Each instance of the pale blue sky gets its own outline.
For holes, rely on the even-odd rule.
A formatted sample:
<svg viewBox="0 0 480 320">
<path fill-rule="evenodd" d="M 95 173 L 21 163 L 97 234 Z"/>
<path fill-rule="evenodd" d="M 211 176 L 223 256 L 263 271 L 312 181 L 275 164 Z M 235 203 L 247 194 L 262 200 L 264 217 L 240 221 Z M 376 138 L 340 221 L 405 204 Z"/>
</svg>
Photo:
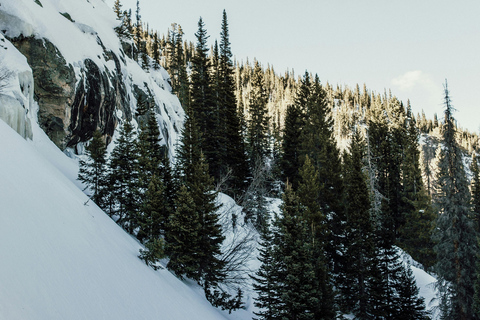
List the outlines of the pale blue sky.
<svg viewBox="0 0 480 320">
<path fill-rule="evenodd" d="M 302 75 L 306 70 L 319 75 L 321 81 L 354 87 L 357 82 L 362 87 L 364 82 L 373 91 L 383 93 L 384 89 L 391 89 L 393 94 L 405 102 L 410 99 L 415 113 L 425 110 L 428 117 L 432 118 L 434 113 L 443 116 L 442 94 L 444 80 L 448 79 L 453 105 L 458 110 L 454 115 L 461 126 L 479 132 L 480 125 L 480 4 L 478 0 L 447 1 L 443 0 L 367 0 L 363 1 L 351 0 L 324 1 L 320 0 L 245 0 L 241 1 L 189 0 L 166 1 L 156 0 L 140 0 L 141 18 L 161 33 L 166 33 L 172 22 L 180 23 L 185 33 L 185 39 L 195 41 L 198 19 L 202 15 L 211 43 L 219 37 L 223 8 L 227 11 L 232 51 L 238 61 L 256 58 L 262 63 L 273 65 L 277 73 L 293 69 L 296 75 Z M 125 8 L 135 8 L 136 0 L 121 0 Z M 107 4 L 113 5 L 114 0 L 106 0 Z"/>
</svg>

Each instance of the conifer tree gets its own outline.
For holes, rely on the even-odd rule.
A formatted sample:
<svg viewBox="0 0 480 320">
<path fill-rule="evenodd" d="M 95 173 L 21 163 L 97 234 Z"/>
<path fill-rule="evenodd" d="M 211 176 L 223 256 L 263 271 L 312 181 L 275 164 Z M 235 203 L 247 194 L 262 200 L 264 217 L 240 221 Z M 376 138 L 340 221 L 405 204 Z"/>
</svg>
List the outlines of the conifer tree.
<svg viewBox="0 0 480 320">
<path fill-rule="evenodd" d="M 402 166 L 403 185 L 402 214 L 405 218 L 404 223 L 399 229 L 399 237 L 398 241 L 401 247 L 406 251 L 417 261 L 423 264 L 426 269 L 431 268 L 435 262 L 434 244 L 431 238 L 433 230 L 435 217 L 430 199 L 424 186 L 420 166 L 419 135 L 417 127 L 412 115 L 410 104 L 408 104 L 407 113 L 405 137 L 404 158 Z"/>
<path fill-rule="evenodd" d="M 90 189 L 92 193 L 91 198 L 98 206 L 104 210 L 107 208 L 107 176 L 106 171 L 107 167 L 106 152 L 106 146 L 102 138 L 102 133 L 98 130 L 93 133 L 93 137 L 92 139 L 85 149 L 85 153 L 88 158 L 87 161 L 81 160 L 79 163 L 80 167 L 78 175 L 78 180 L 84 183 L 86 187 Z"/>
<path fill-rule="evenodd" d="M 343 232 L 343 227 L 345 219 L 343 206 L 341 196 L 343 192 L 343 182 L 341 176 L 341 165 L 339 153 L 333 133 L 333 119 L 331 118 L 326 99 L 326 94 L 321 85 L 317 75 L 309 91 L 305 90 L 307 93 L 304 100 L 305 117 L 306 121 L 301 133 L 301 143 L 300 147 L 301 153 L 300 161 L 303 163 L 307 155 L 311 160 L 314 167 L 318 170 L 319 182 L 319 193 L 317 198 L 323 215 L 329 217 L 328 224 L 328 228 L 330 231 L 330 239 L 326 248 L 330 261 L 338 261 L 336 254 L 337 250 L 336 247 L 340 245 Z"/>
<path fill-rule="evenodd" d="M 474 222 L 474 226 L 477 233 L 477 235 L 480 231 L 480 170 L 479 170 L 477 157 L 475 153 L 472 154 L 472 161 L 470 166 L 470 170 L 472 173 L 471 188 L 472 202 L 471 200 L 472 210 L 472 218 Z"/>
<path fill-rule="evenodd" d="M 300 154 L 299 150 L 300 142 L 300 137 L 303 119 L 300 109 L 297 105 L 289 105 L 286 110 L 285 123 L 283 131 L 282 156 L 280 165 L 282 172 L 282 177 L 283 181 L 289 181 L 295 189 L 298 185 L 299 175 L 298 170 L 300 166 Z"/>
<path fill-rule="evenodd" d="M 473 305 L 475 274 L 476 274 L 475 263 L 478 248 L 475 230 L 471 219 L 470 198 L 468 183 L 464 169 L 461 151 L 455 139 L 456 130 L 454 125 L 453 110 L 447 85 L 445 83 L 444 92 L 445 118 L 443 128 L 443 148 L 439 150 L 437 157 L 438 163 L 438 171 L 436 181 L 436 191 L 435 198 L 439 213 L 436 224 L 435 237 L 437 241 L 436 250 L 438 259 L 435 268 L 438 277 L 437 281 L 440 297 L 440 307 L 442 319 L 474 319 Z"/>
<path fill-rule="evenodd" d="M 279 316 L 281 304 L 280 303 L 281 299 L 280 295 L 281 279 L 279 279 L 278 269 L 279 261 L 274 257 L 275 249 L 273 239 L 274 235 L 273 226 L 271 227 L 267 224 L 265 230 L 260 234 L 261 236 L 259 254 L 259 261 L 262 263 L 255 275 L 250 277 L 254 280 L 253 288 L 258 295 L 253 304 L 260 310 L 253 313 L 261 319 L 269 320 L 272 319 L 277 319 Z"/>
<path fill-rule="evenodd" d="M 219 50 L 219 83 L 218 92 L 220 107 L 220 118 L 219 131 L 215 134 L 225 138 L 219 140 L 225 144 L 222 148 L 223 152 L 220 156 L 220 161 L 223 167 L 220 171 L 220 175 L 225 174 L 228 169 L 232 169 L 232 175 L 230 185 L 232 189 L 232 195 L 239 194 L 245 189 L 245 182 L 248 175 L 248 164 L 245 151 L 245 145 L 242 135 L 241 120 L 237 111 L 237 103 L 235 93 L 235 89 L 234 68 L 232 60 L 231 43 L 230 45 L 227 15 L 225 9 L 223 12 Z"/>
<path fill-rule="evenodd" d="M 161 180 L 157 176 L 153 175 L 150 180 L 148 187 L 143 196 L 138 220 L 139 230 L 136 237 L 142 242 L 152 241 L 155 239 L 160 239 L 164 229 L 168 216 L 164 213 L 169 210 L 165 206 L 164 196 L 165 188 Z"/>
<path fill-rule="evenodd" d="M 278 267 L 279 278 L 282 283 L 279 289 L 281 300 L 279 310 L 281 319 L 314 319 L 316 310 L 319 304 L 318 280 L 315 275 L 313 243 L 311 239 L 309 228 L 303 217 L 302 207 L 298 198 L 288 184 L 283 198 L 282 211 L 283 216 L 276 222 L 278 225 L 278 232 L 275 239 L 276 249 L 275 255 L 276 259 L 280 259 L 280 263 Z"/>
<path fill-rule="evenodd" d="M 160 41 L 158 37 L 158 33 L 156 32 L 154 33 L 153 44 L 153 48 L 152 46 L 153 54 L 153 67 L 155 70 L 159 70 L 160 68 Z"/>
<path fill-rule="evenodd" d="M 268 127 L 269 119 L 267 109 L 267 96 L 264 79 L 263 72 L 258 61 L 255 61 L 255 65 L 251 81 L 252 87 L 250 94 L 248 111 L 249 110 L 247 141 L 248 150 L 251 166 L 253 169 L 257 163 L 263 164 L 269 153 Z"/>
<path fill-rule="evenodd" d="M 429 319 L 428 313 L 425 309 L 424 297 L 419 297 L 419 289 L 417 285 L 411 267 L 404 267 L 400 272 L 399 281 L 395 285 L 398 295 L 398 299 L 397 303 L 399 307 L 395 312 L 391 319 L 406 320 L 425 320 Z"/>
<path fill-rule="evenodd" d="M 196 279 L 199 267 L 199 260 L 198 255 L 200 250 L 198 241 L 201 226 L 200 225 L 198 213 L 196 212 L 194 202 L 186 186 L 182 185 L 179 190 L 177 197 L 176 207 L 176 211 L 169 221 L 168 233 L 166 235 L 167 246 L 166 251 L 170 259 L 166 267 L 173 271 L 181 280 L 185 277 Z"/>
<path fill-rule="evenodd" d="M 206 291 L 220 282 L 224 276 L 222 270 L 225 263 L 219 259 L 220 251 L 220 247 L 224 239 L 222 234 L 217 211 L 219 207 L 216 203 L 217 192 L 213 189 L 213 179 L 208 172 L 208 166 L 200 148 L 201 137 L 192 110 L 188 107 L 180 145 L 177 157 L 177 167 L 180 183 L 184 185 L 186 195 L 181 197 L 191 197 L 192 205 L 188 208 L 195 213 L 189 215 L 198 219 L 198 228 L 196 232 L 197 236 L 198 245 L 195 249 L 195 261 L 196 265 L 194 267 L 186 266 L 187 270 L 194 270 L 192 274 L 188 272 L 187 276 L 196 280 L 203 285 Z M 170 233 L 175 232 L 174 229 L 169 229 Z M 177 208 L 175 215 L 180 214 Z"/>
<path fill-rule="evenodd" d="M 369 283 L 372 277 L 372 270 L 375 265 L 375 242 L 373 222 L 370 215 L 370 202 L 367 184 L 367 179 L 363 171 L 363 160 L 365 153 L 365 146 L 358 130 L 355 130 L 350 147 L 350 154 L 345 154 L 344 158 L 345 178 L 345 196 L 348 200 L 346 207 L 346 216 L 347 220 L 343 253 L 340 259 L 341 272 L 339 278 L 338 284 L 341 294 L 340 302 L 346 312 L 353 311 L 358 319 L 367 319 L 372 309 L 369 298 Z"/>
<path fill-rule="evenodd" d="M 119 224 L 132 234 L 137 225 L 138 202 L 139 198 L 138 177 L 138 155 L 133 127 L 128 120 L 123 125 L 120 131 L 120 135 L 110 156 L 108 182 L 109 180 L 109 191 L 111 199 L 111 204 L 110 215 L 115 215 Z"/>
</svg>

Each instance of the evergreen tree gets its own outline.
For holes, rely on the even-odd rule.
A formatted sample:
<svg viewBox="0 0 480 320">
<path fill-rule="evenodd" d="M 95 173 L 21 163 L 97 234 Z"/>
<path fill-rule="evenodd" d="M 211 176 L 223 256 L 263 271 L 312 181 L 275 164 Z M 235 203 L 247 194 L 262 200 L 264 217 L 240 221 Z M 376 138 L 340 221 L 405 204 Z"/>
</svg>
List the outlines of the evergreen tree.
<svg viewBox="0 0 480 320">
<path fill-rule="evenodd" d="M 318 280 L 315 275 L 314 258 L 312 244 L 313 244 L 308 225 L 303 217 L 302 207 L 298 198 L 288 184 L 283 198 L 282 211 L 283 216 L 277 221 L 278 225 L 278 233 L 275 240 L 277 250 L 275 254 L 280 261 L 278 271 L 282 284 L 279 289 L 281 299 L 280 316 L 281 319 L 315 319 L 315 311 L 319 304 Z"/>
<path fill-rule="evenodd" d="M 424 297 L 419 297 L 419 288 L 417 287 L 413 273 L 410 267 L 404 267 L 401 271 L 399 280 L 396 284 L 396 288 L 398 295 L 398 301 L 397 301 L 399 308 L 395 312 L 393 319 L 404 320 L 424 320 L 429 319 L 428 313 L 425 309 Z"/>
<path fill-rule="evenodd" d="M 424 187 L 422 177 L 420 166 L 419 135 L 416 125 L 411 113 L 410 103 L 407 108 L 406 131 L 404 153 L 404 158 L 402 166 L 403 185 L 402 214 L 405 218 L 404 223 L 399 229 L 399 237 L 398 241 L 401 247 L 412 256 L 412 258 L 421 263 L 427 268 L 431 268 L 435 262 L 434 244 L 431 237 L 433 231 L 435 216 L 431 205 L 431 201 Z"/>
<path fill-rule="evenodd" d="M 137 226 L 137 218 L 139 197 L 138 178 L 138 155 L 136 146 L 135 135 L 133 131 L 133 126 L 126 120 L 120 131 L 120 135 L 110 156 L 108 182 L 109 180 L 109 189 L 111 199 L 110 204 L 110 215 L 115 215 L 118 223 L 130 233 L 132 234 Z"/>
<path fill-rule="evenodd" d="M 219 85 L 218 92 L 220 107 L 219 111 L 221 116 L 219 127 L 220 131 L 215 134 L 224 138 L 222 142 L 226 145 L 222 148 L 223 152 L 220 157 L 221 163 L 224 168 L 219 171 L 220 175 L 225 174 L 228 169 L 232 169 L 232 176 L 229 185 L 233 189 L 231 195 L 239 194 L 245 187 L 246 178 L 249 174 L 244 142 L 242 135 L 241 122 L 237 109 L 237 103 L 235 93 L 235 89 L 234 68 L 232 60 L 232 55 L 230 43 L 227 16 L 225 9 L 223 12 L 219 51 Z"/>
<path fill-rule="evenodd" d="M 289 181 L 295 189 L 298 185 L 299 175 L 298 170 L 300 167 L 300 160 L 299 158 L 300 154 L 299 150 L 302 125 L 303 119 L 300 108 L 296 105 L 289 105 L 286 110 L 285 123 L 283 133 L 282 154 L 281 163 L 282 177 L 283 181 Z"/>
<path fill-rule="evenodd" d="M 214 159 L 217 154 L 215 148 L 218 147 L 218 142 L 213 134 L 216 130 L 215 126 L 218 122 L 218 113 L 215 109 L 213 97 L 211 76 L 210 71 L 210 62 L 208 55 L 207 41 L 208 37 L 204 25 L 202 18 L 200 18 L 198 24 L 198 30 L 195 35 L 197 39 L 195 50 L 195 54 L 192 60 L 190 95 L 191 99 L 190 106 L 197 122 L 200 134 L 202 135 L 201 149 L 205 156 L 208 163 L 216 163 Z"/>
<path fill-rule="evenodd" d="M 280 295 L 281 279 L 279 279 L 278 268 L 279 262 L 274 255 L 275 249 L 273 241 L 274 233 L 271 229 L 274 227 L 267 226 L 263 232 L 261 232 L 261 237 L 259 253 L 259 261 L 262 263 L 255 275 L 250 277 L 254 280 L 253 288 L 257 293 L 257 297 L 254 302 L 254 305 L 260 310 L 253 313 L 261 319 L 269 320 L 274 319 L 278 319 L 280 313 L 281 299 Z"/>
<path fill-rule="evenodd" d="M 138 220 L 139 230 L 136 237 L 142 242 L 148 241 L 152 241 L 155 239 L 160 239 L 165 227 L 170 212 L 170 208 L 166 207 L 165 194 L 165 188 L 162 182 L 156 175 L 151 177 L 148 188 L 143 196 L 143 202 L 140 209 Z"/>
<path fill-rule="evenodd" d="M 90 189 L 92 193 L 91 198 L 98 206 L 104 210 L 107 208 L 107 193 L 106 168 L 107 170 L 106 162 L 106 146 L 102 138 L 101 132 L 97 130 L 93 134 L 93 138 L 87 146 L 85 150 L 85 153 L 88 158 L 87 161 L 81 160 L 79 163 L 80 167 L 78 175 L 78 180 L 84 183 L 86 187 Z"/>
<path fill-rule="evenodd" d="M 350 154 L 345 154 L 344 158 L 345 178 L 345 196 L 348 200 L 346 207 L 346 214 L 347 220 L 343 253 L 340 260 L 341 272 L 339 277 L 338 286 L 341 292 L 340 303 L 347 312 L 353 311 L 358 319 L 368 319 L 372 309 L 369 298 L 369 284 L 372 279 L 372 270 L 375 266 L 375 243 L 373 222 L 370 215 L 370 202 L 367 184 L 367 179 L 363 171 L 363 160 L 365 153 L 365 145 L 357 129 L 352 138 L 350 149 Z"/>
<path fill-rule="evenodd" d="M 471 215 L 470 204 L 470 195 L 462 159 L 462 153 L 455 139 L 456 128 L 454 124 L 453 111 L 447 85 L 445 84 L 444 92 L 445 116 L 443 128 L 443 148 L 438 151 L 438 170 L 436 182 L 436 191 L 435 198 L 439 213 L 436 224 L 435 237 L 437 241 L 436 250 L 438 259 L 435 268 L 438 277 L 437 281 L 440 297 L 440 307 L 443 319 L 474 319 L 473 301 L 475 276 L 476 272 L 475 267 L 476 254 L 478 250 L 476 235 Z"/>
<path fill-rule="evenodd" d="M 472 218 L 474 222 L 474 226 L 477 233 L 477 235 L 480 231 L 480 171 L 478 166 L 477 157 L 474 152 L 472 156 L 472 161 L 470 166 L 470 170 L 472 173 L 471 188 L 472 202 L 471 200 L 472 210 Z"/>
<path fill-rule="evenodd" d="M 138 61 L 140 61 L 137 59 L 141 58 L 142 38 L 142 25 L 141 20 L 140 9 L 139 0 L 137 0 L 136 5 L 136 16 L 135 14 L 136 20 L 135 27 L 134 40 L 136 47 L 136 49 L 134 53 L 134 59 Z"/>
<path fill-rule="evenodd" d="M 153 44 L 153 48 L 152 46 L 153 54 L 153 67 L 155 70 L 159 70 L 160 68 L 160 57 L 161 59 L 160 52 L 160 43 L 157 32 L 154 33 Z"/>
<path fill-rule="evenodd" d="M 181 280 L 185 277 L 196 279 L 199 267 L 199 257 L 200 247 L 199 240 L 201 227 L 199 220 L 199 216 L 195 208 L 195 204 L 187 187 L 183 184 L 179 190 L 176 202 L 176 210 L 169 220 L 168 232 L 166 235 L 167 246 L 166 244 L 166 252 L 170 259 L 166 267 L 173 271 Z"/>
<path fill-rule="evenodd" d="M 249 101 L 249 112 L 247 140 L 249 159 L 250 157 L 251 168 L 255 168 L 257 163 L 263 164 L 267 157 L 269 152 L 268 127 L 269 119 L 267 109 L 267 97 L 262 69 L 258 61 L 255 61 L 255 65 L 251 81 L 252 85 Z"/>
<path fill-rule="evenodd" d="M 326 94 L 321 85 L 317 75 L 309 91 L 305 90 L 307 93 L 304 101 L 305 117 L 306 121 L 301 133 L 301 143 L 300 147 L 301 153 L 300 160 L 303 164 L 307 155 L 318 172 L 319 180 L 319 193 L 317 198 L 323 215 L 328 218 L 327 224 L 330 232 L 327 249 L 329 261 L 338 261 L 337 252 L 343 237 L 345 216 L 342 202 L 343 184 L 341 173 L 341 165 L 339 153 L 333 133 L 333 119 L 331 118 L 326 99 Z M 334 273 L 336 269 L 331 269 Z"/>
<path fill-rule="evenodd" d="M 200 148 L 201 137 L 193 115 L 191 110 L 187 108 L 187 113 L 182 135 L 180 146 L 178 150 L 177 161 L 180 183 L 184 185 L 189 196 L 193 202 L 189 209 L 194 211 L 194 217 L 197 217 L 199 226 L 197 233 L 197 240 L 199 244 L 195 251 L 195 259 L 197 266 L 190 268 L 195 270 L 193 274 L 187 274 L 187 276 L 196 280 L 203 285 L 206 290 L 220 282 L 224 276 L 222 271 L 224 264 L 219 258 L 221 244 L 224 240 L 219 223 L 219 218 L 217 212 L 219 207 L 216 203 L 217 192 L 213 189 L 213 179 L 208 172 L 208 166 Z M 169 230 L 169 232 L 174 232 L 174 230 Z"/>
</svg>

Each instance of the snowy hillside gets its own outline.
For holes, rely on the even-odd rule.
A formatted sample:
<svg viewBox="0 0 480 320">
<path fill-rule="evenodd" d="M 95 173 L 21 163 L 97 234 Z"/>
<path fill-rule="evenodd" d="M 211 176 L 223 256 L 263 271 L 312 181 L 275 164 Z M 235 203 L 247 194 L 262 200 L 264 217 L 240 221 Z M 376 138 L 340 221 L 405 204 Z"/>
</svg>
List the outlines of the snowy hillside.
<svg viewBox="0 0 480 320">
<path fill-rule="evenodd" d="M 26 141 L 0 120 L 0 222 L 0 284 L 0 319 L 224 319 L 220 312 L 209 305 L 202 295 L 175 278 L 171 273 L 165 270 L 154 271 L 137 258 L 140 244 L 119 227 L 93 203 L 87 201 L 87 197 L 68 179 Z M 70 161 L 59 152 L 49 156 L 56 159 L 58 164 Z M 48 143 L 44 141 L 39 147 L 45 148 Z M 74 168 L 67 163 L 63 169 Z"/>
</svg>

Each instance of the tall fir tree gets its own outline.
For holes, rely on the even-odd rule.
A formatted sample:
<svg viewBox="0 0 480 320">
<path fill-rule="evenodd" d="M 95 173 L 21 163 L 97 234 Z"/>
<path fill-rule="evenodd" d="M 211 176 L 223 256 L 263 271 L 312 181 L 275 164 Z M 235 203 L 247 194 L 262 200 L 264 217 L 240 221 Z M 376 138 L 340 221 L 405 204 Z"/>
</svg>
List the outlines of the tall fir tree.
<svg viewBox="0 0 480 320">
<path fill-rule="evenodd" d="M 403 197 L 402 202 L 403 205 L 401 214 L 404 216 L 404 223 L 399 227 L 397 243 L 417 261 L 423 264 L 425 268 L 429 269 L 434 265 L 436 257 L 433 249 L 434 243 L 431 238 L 434 226 L 435 217 L 430 198 L 424 186 L 420 166 L 419 133 L 414 119 L 411 112 L 410 104 L 408 104 L 406 122 L 404 156 L 402 166 Z"/>
<path fill-rule="evenodd" d="M 255 168 L 258 163 L 263 165 L 269 153 L 269 142 L 268 137 L 269 119 L 267 109 L 267 104 L 268 100 L 263 73 L 262 69 L 259 62 L 255 60 L 255 64 L 251 80 L 252 88 L 250 93 L 248 111 L 249 114 L 247 134 L 247 142 L 250 165 L 251 168 Z"/>
<path fill-rule="evenodd" d="M 180 278 L 188 277 L 193 279 L 197 278 L 197 274 L 199 267 L 199 262 L 198 255 L 200 250 L 198 241 L 200 229 L 201 228 L 198 215 L 196 211 L 194 202 L 187 187 L 183 184 L 179 190 L 177 197 L 176 210 L 169 220 L 169 227 L 165 237 L 167 242 L 166 248 L 166 252 L 170 259 L 166 267 L 171 270 Z"/>
<path fill-rule="evenodd" d="M 282 180 L 290 182 L 294 188 L 297 188 L 299 179 L 299 175 L 298 171 L 300 167 L 300 151 L 299 151 L 301 131 L 303 124 L 303 115 L 299 106 L 294 104 L 287 107 L 283 132 L 282 153 L 280 164 L 282 175 Z"/>
<path fill-rule="evenodd" d="M 343 190 L 343 183 L 341 175 L 341 164 L 339 152 L 333 133 L 333 121 L 327 103 L 325 90 L 321 86 L 318 76 L 316 76 L 311 86 L 310 90 L 305 89 L 306 94 L 304 99 L 300 94 L 301 100 L 305 104 L 303 107 L 305 111 L 305 123 L 301 133 L 301 142 L 300 149 L 301 153 L 300 160 L 302 165 L 307 155 L 318 172 L 319 180 L 319 193 L 317 198 L 323 215 L 328 218 L 327 224 L 330 231 L 328 245 L 326 248 L 330 262 L 339 261 L 336 256 L 337 248 L 340 245 L 344 230 L 343 229 L 345 218 L 342 198 Z M 331 270 L 335 273 L 335 268 Z"/>
<path fill-rule="evenodd" d="M 254 304 L 259 310 L 253 313 L 261 319 L 268 320 L 278 319 L 281 309 L 281 298 L 280 294 L 281 280 L 279 277 L 278 269 L 279 262 L 274 255 L 275 249 L 273 239 L 275 231 L 271 230 L 275 227 L 267 224 L 266 228 L 260 235 L 259 261 L 262 263 L 255 275 L 250 277 L 254 280 L 253 284 L 253 288 L 257 295 Z"/>
<path fill-rule="evenodd" d="M 177 167 L 180 183 L 185 186 L 185 191 L 192 200 L 192 204 L 189 209 L 195 212 L 190 216 L 198 218 L 198 229 L 196 232 L 197 236 L 198 246 L 195 250 L 195 265 L 193 273 L 187 275 L 200 283 L 206 291 L 215 286 L 222 281 L 224 276 L 223 272 L 224 262 L 220 260 L 220 247 L 224 239 L 219 221 L 218 212 L 219 205 L 216 202 L 217 193 L 214 189 L 213 183 L 213 179 L 208 172 L 208 165 L 200 148 L 202 139 L 195 121 L 192 109 L 187 109 L 187 113 L 177 157 Z M 180 214 L 177 209 L 175 216 Z M 169 232 L 174 232 L 174 230 L 169 230 Z M 174 217 L 171 219 L 178 219 Z"/>
<path fill-rule="evenodd" d="M 246 179 L 249 174 L 244 141 L 242 135 L 241 120 L 237 111 L 237 103 L 235 93 L 235 87 L 234 68 L 232 60 L 232 56 L 227 17 L 226 10 L 223 11 L 219 50 L 219 83 L 218 92 L 220 107 L 221 122 L 219 126 L 220 132 L 215 133 L 221 137 L 224 137 L 223 142 L 225 144 L 222 148 L 223 152 L 220 157 L 223 168 L 220 172 L 221 175 L 226 173 L 229 168 L 231 171 L 231 178 L 228 186 L 231 190 L 230 194 L 234 196 L 242 193 L 246 186 Z"/>
<path fill-rule="evenodd" d="M 475 266 L 476 256 L 478 249 L 476 234 L 471 216 L 470 195 L 462 158 L 462 152 L 456 140 L 456 129 L 452 113 L 453 109 L 447 84 L 444 85 L 444 93 L 445 117 L 442 132 L 443 137 L 442 142 L 443 146 L 437 154 L 438 166 L 436 181 L 436 187 L 435 202 L 439 210 L 435 231 L 437 259 L 435 270 L 437 274 L 437 286 L 439 290 L 441 315 L 442 319 L 457 319 L 461 320 L 474 319 L 473 301 L 476 270 Z"/>
<path fill-rule="evenodd" d="M 109 164 L 109 174 L 108 178 L 109 184 L 109 193 L 111 198 L 110 205 L 110 215 L 114 215 L 118 218 L 117 222 L 132 235 L 137 225 L 137 218 L 139 202 L 138 171 L 138 152 L 136 146 L 135 136 L 133 127 L 129 121 L 125 121 L 120 131 L 120 135 L 111 154 Z"/>
<path fill-rule="evenodd" d="M 480 231 L 480 170 L 479 170 L 477 157 L 475 151 L 472 155 L 471 165 L 470 166 L 470 170 L 472 174 L 471 185 L 471 194 L 472 198 L 471 202 L 472 208 L 472 218 L 474 222 L 474 226 L 477 233 L 477 235 Z"/>
<path fill-rule="evenodd" d="M 370 212 L 370 199 L 367 184 L 367 178 L 363 171 L 363 161 L 365 153 L 365 145 L 357 129 L 352 138 L 350 146 L 350 153 L 344 155 L 345 195 L 348 200 L 346 207 L 346 214 L 347 220 L 344 245 L 340 259 L 341 272 L 338 278 L 337 285 L 341 293 L 340 298 L 340 304 L 346 312 L 353 312 L 358 319 L 368 319 L 372 309 L 369 298 L 369 283 L 372 277 L 372 270 L 375 265 L 375 246 L 374 227 Z"/>
<path fill-rule="evenodd" d="M 275 255 L 280 261 L 278 268 L 279 278 L 282 284 L 279 289 L 281 300 L 279 309 L 281 319 L 315 319 L 315 312 L 320 303 L 319 298 L 320 294 L 318 290 L 318 280 L 315 274 L 315 263 L 313 243 L 308 224 L 304 218 L 303 209 L 296 194 L 293 191 L 290 185 L 287 185 L 285 193 L 283 197 L 282 212 L 282 217 L 277 220 L 278 227 L 278 232 L 275 237 L 276 250 Z"/>
<path fill-rule="evenodd" d="M 219 114 L 215 108 L 214 99 L 214 94 L 212 89 L 211 68 L 211 64 L 208 55 L 207 41 L 208 37 L 203 20 L 200 18 L 198 22 L 198 30 L 195 35 L 197 40 L 195 50 L 195 54 L 192 60 L 191 74 L 190 93 L 191 100 L 190 107 L 198 125 L 199 131 L 202 136 L 201 149 L 208 163 L 213 163 L 217 164 L 216 158 L 217 154 L 218 140 L 215 135 Z"/>
<path fill-rule="evenodd" d="M 82 159 L 79 163 L 80 168 L 78 175 L 78 180 L 84 183 L 87 189 L 88 187 L 92 193 L 91 198 L 98 206 L 104 210 L 107 208 L 107 173 L 106 146 L 100 131 L 96 130 L 93 134 L 93 138 L 92 139 L 85 149 L 85 153 L 87 157 L 86 161 Z"/>
</svg>

